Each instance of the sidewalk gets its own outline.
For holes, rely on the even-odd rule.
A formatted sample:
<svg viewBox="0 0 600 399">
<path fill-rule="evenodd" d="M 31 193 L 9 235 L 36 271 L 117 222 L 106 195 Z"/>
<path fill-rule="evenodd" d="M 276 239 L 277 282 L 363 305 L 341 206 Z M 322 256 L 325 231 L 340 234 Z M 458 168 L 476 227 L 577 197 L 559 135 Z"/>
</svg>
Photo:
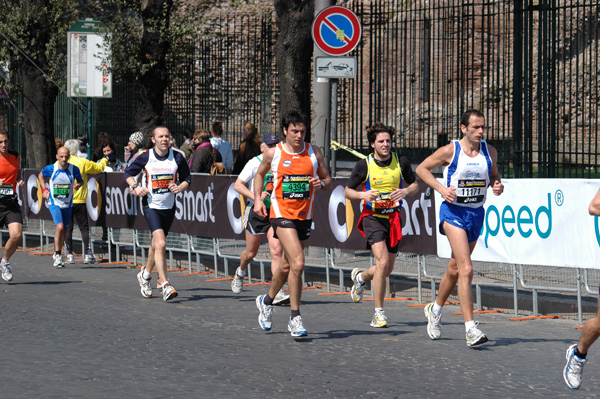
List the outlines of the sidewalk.
<svg viewBox="0 0 600 399">
<path fill-rule="evenodd" d="M 215 275 L 180 276 L 188 271 L 170 272 L 170 279 L 180 296 L 165 304 L 156 288 L 152 299 L 142 298 L 135 275 L 139 270 L 116 265 L 86 265 L 81 262 L 58 269 L 53 268 L 50 255 L 32 255 L 19 251 L 12 258 L 14 280 L 8 283 L 0 281 L 2 353 L 2 398 L 168 398 L 173 397 L 234 398 L 428 398 L 436 396 L 470 398 L 564 398 L 574 396 L 562 379 L 566 348 L 580 338 L 576 320 L 558 320 L 509 321 L 510 314 L 494 313 L 476 315 L 491 342 L 475 350 L 465 345 L 463 318 L 451 314 L 460 311 L 459 306 L 447 306 L 444 311 L 442 340 L 432 341 L 427 338 L 423 307 L 407 307 L 417 301 L 388 301 L 385 306 L 390 329 L 373 329 L 369 325 L 373 310 L 373 302 L 353 303 L 348 295 L 318 295 L 326 290 L 304 290 L 301 311 L 309 336 L 301 341 L 294 341 L 287 330 L 289 307 L 275 307 L 272 332 L 264 332 L 258 327 L 255 297 L 267 291 L 267 286 L 246 286 L 239 296 L 230 291 L 230 281 L 206 282 Z M 578 395 L 595 394 L 600 387 L 600 356 L 593 346 Z"/>
</svg>

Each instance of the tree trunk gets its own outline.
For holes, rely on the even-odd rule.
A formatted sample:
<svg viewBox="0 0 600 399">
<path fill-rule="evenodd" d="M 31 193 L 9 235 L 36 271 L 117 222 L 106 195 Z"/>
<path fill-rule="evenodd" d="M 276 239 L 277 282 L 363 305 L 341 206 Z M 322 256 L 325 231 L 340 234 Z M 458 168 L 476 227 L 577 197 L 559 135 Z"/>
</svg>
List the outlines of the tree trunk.
<svg viewBox="0 0 600 399">
<path fill-rule="evenodd" d="M 135 118 L 136 127 L 143 132 L 147 133 L 155 127 L 163 124 L 164 98 L 165 91 L 168 86 L 169 77 L 166 65 L 166 56 L 169 50 L 169 40 L 166 34 L 169 26 L 169 17 L 173 4 L 173 0 L 148 0 L 142 2 L 142 16 L 144 29 L 141 41 L 140 56 L 145 69 L 139 80 L 139 104 Z"/>
<path fill-rule="evenodd" d="M 56 161 L 55 157 L 56 151 L 54 141 L 54 105 L 58 92 L 56 88 L 51 83 L 47 82 L 41 72 L 27 61 L 24 61 L 18 68 L 18 73 L 23 89 L 23 118 L 28 165 L 30 168 L 41 169 L 45 166 Z"/>
<path fill-rule="evenodd" d="M 312 83 L 311 62 L 313 47 L 313 42 L 311 36 L 311 28 L 314 15 L 314 0 L 274 0 L 274 6 L 278 19 L 280 30 L 275 47 L 275 54 L 279 76 L 280 86 L 280 115 L 284 115 L 287 111 L 295 110 L 301 113 L 307 120 L 307 132 L 305 141 L 310 143 L 311 137 L 310 127 L 311 109 L 311 87 Z"/>
</svg>

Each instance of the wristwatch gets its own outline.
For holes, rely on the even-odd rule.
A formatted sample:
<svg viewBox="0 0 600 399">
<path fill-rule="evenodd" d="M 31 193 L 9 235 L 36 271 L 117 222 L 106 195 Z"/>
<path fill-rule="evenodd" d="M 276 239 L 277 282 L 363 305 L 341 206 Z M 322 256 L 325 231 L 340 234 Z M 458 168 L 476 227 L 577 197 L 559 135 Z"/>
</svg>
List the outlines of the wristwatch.
<svg viewBox="0 0 600 399">
<path fill-rule="evenodd" d="M 131 187 L 132 190 L 134 190 L 139 186 L 136 182 L 136 184 L 133 184 Z"/>
<path fill-rule="evenodd" d="M 322 180 L 320 181 L 321 185 L 321 189 L 324 189 L 325 188 L 325 184 Z"/>
</svg>

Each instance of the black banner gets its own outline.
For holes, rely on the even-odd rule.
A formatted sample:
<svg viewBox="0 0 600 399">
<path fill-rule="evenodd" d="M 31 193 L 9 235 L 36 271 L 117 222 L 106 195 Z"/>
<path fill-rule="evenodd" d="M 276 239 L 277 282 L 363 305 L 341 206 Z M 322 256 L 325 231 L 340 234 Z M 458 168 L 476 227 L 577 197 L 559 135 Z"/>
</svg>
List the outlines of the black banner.
<svg viewBox="0 0 600 399">
<path fill-rule="evenodd" d="M 237 176 L 214 176 L 193 174 L 189 190 L 176 196 L 176 215 L 171 231 L 191 235 L 229 239 L 244 239 L 242 216 L 246 201 L 233 189 Z M 314 206 L 313 229 L 309 244 L 313 246 L 346 249 L 365 249 L 366 242 L 355 226 L 361 213 L 359 201 L 351 202 L 344 197 L 344 190 L 347 179 L 334 179 L 331 189 L 327 191 L 317 190 Z M 104 173 L 97 175 L 88 175 L 88 197 L 86 202 L 91 225 L 144 230 L 148 228 L 141 209 L 141 199 L 131 195 L 122 173 Z M 403 252 L 436 254 L 435 215 L 434 196 L 430 189 L 421 181 L 419 192 L 403 202 L 402 213 L 403 238 L 399 247 Z M 30 218 L 52 219 L 37 184 L 37 171 L 24 169 L 23 174 L 26 183 L 24 196 L 27 201 L 22 201 L 23 212 Z"/>
</svg>

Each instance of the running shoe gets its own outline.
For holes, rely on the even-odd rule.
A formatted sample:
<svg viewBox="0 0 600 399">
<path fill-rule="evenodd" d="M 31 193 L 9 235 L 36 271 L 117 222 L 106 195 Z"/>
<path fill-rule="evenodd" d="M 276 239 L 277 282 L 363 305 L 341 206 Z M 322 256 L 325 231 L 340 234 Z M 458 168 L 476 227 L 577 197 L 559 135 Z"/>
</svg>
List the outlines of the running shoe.
<svg viewBox="0 0 600 399">
<path fill-rule="evenodd" d="M 176 290 L 172 287 L 169 281 L 165 281 L 167 282 L 163 283 L 162 288 L 163 299 L 165 302 L 174 298 L 178 296 L 178 294 Z"/>
<path fill-rule="evenodd" d="M 436 340 L 440 338 L 441 334 L 441 314 L 437 315 L 434 314 L 432 308 L 433 310 L 434 302 L 427 304 L 424 310 L 424 312 L 428 322 L 427 327 L 427 332 L 429 336 L 432 340 Z"/>
<path fill-rule="evenodd" d="M 53 256 L 54 263 L 54 267 L 58 268 L 62 268 L 64 267 L 64 263 L 63 263 L 61 254 L 56 254 L 56 252 Z"/>
<path fill-rule="evenodd" d="M 278 306 L 290 303 L 290 299 L 289 295 L 285 293 L 285 292 L 282 288 L 275 297 L 272 304 L 275 306 Z"/>
<path fill-rule="evenodd" d="M 84 259 L 84 263 L 87 264 L 92 264 L 97 262 L 97 261 L 92 252 L 90 251 L 85 255 Z"/>
<path fill-rule="evenodd" d="M 351 275 L 351 280 L 353 281 L 353 285 L 351 289 L 351 296 L 354 302 L 358 303 L 362 301 L 364 291 L 365 283 L 361 284 L 357 281 L 357 277 L 360 272 L 361 274 L 361 270 L 357 268 L 356 268 L 352 270 Z"/>
<path fill-rule="evenodd" d="M 75 263 L 74 262 L 74 255 L 71 253 L 67 253 L 66 256 L 66 263 L 71 264 Z"/>
<path fill-rule="evenodd" d="M 143 276 L 143 268 L 137 275 L 137 279 L 139 283 L 141 291 L 142 296 L 146 298 L 151 298 L 152 296 L 152 292 L 151 283 L 150 285 L 151 278 L 146 280 Z"/>
<path fill-rule="evenodd" d="M 370 322 L 371 327 L 378 328 L 387 328 L 388 326 L 387 321 L 387 317 L 386 317 L 384 312 L 383 311 L 379 312 L 376 311 L 372 319 L 371 324 Z"/>
<path fill-rule="evenodd" d="M 267 295 L 261 295 L 256 298 L 256 305 L 259 311 L 258 321 L 261 328 L 265 331 L 271 330 L 272 326 L 272 316 L 273 306 L 264 304 L 264 299 Z"/>
<path fill-rule="evenodd" d="M 479 322 L 475 322 L 475 325 L 466 332 L 466 340 L 467 346 L 471 347 L 476 346 L 483 344 L 488 341 L 487 336 L 481 331 L 477 327 L 479 324 Z"/>
<path fill-rule="evenodd" d="M 302 317 L 299 315 L 292 318 L 290 318 L 290 320 L 288 324 L 288 331 L 290 332 L 292 337 L 303 337 L 308 335 L 307 331 L 303 325 Z"/>
<path fill-rule="evenodd" d="M 578 344 L 573 344 L 567 349 L 566 354 L 567 363 L 566 364 L 563 371 L 563 376 L 566 383 L 571 389 L 577 389 L 581 386 L 582 378 L 583 367 L 587 361 L 586 359 L 581 359 L 576 356 L 574 352 Z"/>
<path fill-rule="evenodd" d="M 11 281 L 13 278 L 11 269 L 10 264 L 11 263 L 2 259 L 0 265 L 1 272 L 2 278 L 6 281 Z"/>
<path fill-rule="evenodd" d="M 231 283 L 231 286 L 232 292 L 237 294 L 241 292 L 243 288 L 243 277 L 241 277 L 238 273 L 239 270 L 240 272 L 240 268 L 238 267 L 235 272 L 234 277 Z"/>
</svg>

